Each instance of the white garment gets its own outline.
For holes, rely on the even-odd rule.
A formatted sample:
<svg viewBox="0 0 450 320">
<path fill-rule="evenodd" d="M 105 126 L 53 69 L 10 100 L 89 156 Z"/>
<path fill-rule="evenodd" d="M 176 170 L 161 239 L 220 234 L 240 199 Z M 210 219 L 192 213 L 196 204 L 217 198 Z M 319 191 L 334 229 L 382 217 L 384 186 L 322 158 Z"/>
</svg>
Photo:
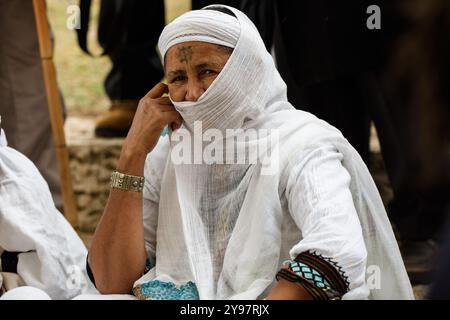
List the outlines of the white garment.
<svg viewBox="0 0 450 320">
<path fill-rule="evenodd" d="M 274 277 L 285 258 L 293 259 L 301 252 L 314 251 L 338 263 L 350 280 L 350 290 L 343 299 L 379 298 L 384 299 L 413 299 L 413 293 L 388 219 L 379 194 L 367 168 L 360 157 L 338 130 L 310 114 L 295 110 L 287 101 L 285 84 L 281 78 L 254 25 L 241 11 L 228 7 L 236 15 L 237 20 L 223 13 L 208 10 L 190 12 L 178 18 L 163 31 L 159 42 L 160 50 L 164 54 L 175 43 L 205 39 L 211 34 L 230 43 L 230 36 L 236 35 L 234 51 L 221 73 L 197 102 L 173 103 L 184 119 L 183 130 L 193 133 L 195 120 L 202 121 L 204 130 L 213 128 L 225 133 L 226 129 L 271 130 L 264 138 L 250 139 L 250 144 L 255 145 L 278 134 L 278 158 L 272 158 L 277 169 L 271 174 L 263 174 L 262 164 L 225 165 L 221 164 L 174 164 L 168 153 L 178 145 L 163 138 L 147 159 L 144 210 L 144 222 L 146 233 L 146 246 L 156 266 L 134 284 L 138 286 L 152 280 L 169 281 L 180 285 L 192 280 L 197 286 L 201 299 L 255 299 L 263 297 L 274 283 Z M 369 292 L 364 282 L 366 264 L 380 271 L 381 286 Z M 238 133 L 214 142 L 218 150 L 228 141 L 242 135 Z M 240 29 L 239 33 L 220 32 L 237 25 Z M 226 154 L 236 152 L 226 145 L 222 151 Z"/>
<path fill-rule="evenodd" d="M 39 289 L 31 287 L 21 287 L 8 291 L 7 293 L 0 297 L 0 300 L 53 300 L 45 292 Z M 72 300 L 137 300 L 137 298 L 131 295 L 119 294 L 108 295 L 92 294 L 85 294 L 74 297 Z"/>
<path fill-rule="evenodd" d="M 55 207 L 47 184 L 33 163 L 23 155 L 6 145 L 5 133 L 1 130 L 0 137 L 0 247 L 11 252 L 24 252 L 18 255 L 18 273 L 27 285 L 43 290 L 54 299 L 69 299 L 85 292 L 96 292 L 88 279 L 85 266 L 87 251 L 82 241 L 64 217 Z"/>
<path fill-rule="evenodd" d="M 365 282 L 366 262 L 367 254 L 363 239 L 360 225 L 350 190 L 350 175 L 341 163 L 343 156 L 331 145 L 325 145 L 319 148 L 310 150 L 301 160 L 292 159 L 294 163 L 286 180 L 286 194 L 280 200 L 284 213 L 281 223 L 282 244 L 285 248 L 280 248 L 281 254 L 279 264 L 284 260 L 310 250 L 327 257 L 332 257 L 344 270 L 343 276 L 348 278 L 349 287 L 352 295 L 358 294 L 357 298 L 365 298 L 369 295 Z M 152 184 L 147 183 L 144 193 L 144 222 L 147 254 L 153 262 L 156 257 L 156 234 L 161 177 L 165 168 L 155 168 L 155 164 L 163 164 L 169 150 L 169 141 L 167 137 L 158 142 L 158 149 L 148 157 L 145 175 Z M 289 256 L 289 249 L 293 250 Z"/>
</svg>

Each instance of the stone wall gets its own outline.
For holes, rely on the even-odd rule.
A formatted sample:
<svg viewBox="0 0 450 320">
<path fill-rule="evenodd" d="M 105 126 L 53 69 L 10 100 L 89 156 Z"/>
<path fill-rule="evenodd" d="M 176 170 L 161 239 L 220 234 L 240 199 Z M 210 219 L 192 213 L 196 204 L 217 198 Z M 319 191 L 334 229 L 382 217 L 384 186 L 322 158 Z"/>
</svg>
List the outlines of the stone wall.
<svg viewBox="0 0 450 320">
<path fill-rule="evenodd" d="M 69 151 L 70 165 L 72 175 L 80 229 L 83 232 L 93 232 L 103 212 L 109 193 L 109 185 L 111 172 L 116 169 L 117 162 L 120 154 L 123 139 L 98 139 L 93 136 L 94 124 L 94 120 L 90 118 L 69 118 L 66 122 L 67 143 Z"/>
</svg>

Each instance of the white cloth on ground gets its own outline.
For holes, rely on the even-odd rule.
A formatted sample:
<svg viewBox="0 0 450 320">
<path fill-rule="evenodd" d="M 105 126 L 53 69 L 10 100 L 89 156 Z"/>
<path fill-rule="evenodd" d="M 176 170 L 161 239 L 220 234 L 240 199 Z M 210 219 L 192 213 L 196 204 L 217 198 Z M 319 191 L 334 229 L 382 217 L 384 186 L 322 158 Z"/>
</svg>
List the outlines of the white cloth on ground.
<svg viewBox="0 0 450 320">
<path fill-rule="evenodd" d="M 211 35 L 230 43 L 229 37 L 236 36 L 234 51 L 224 68 L 213 83 L 197 102 L 173 103 L 184 119 L 183 132 L 194 133 L 194 121 L 202 121 L 203 129 L 216 129 L 225 134 L 227 129 L 242 128 L 245 132 L 227 136 L 222 141 L 214 141 L 215 150 L 234 153 L 236 149 L 227 149 L 227 142 L 245 135 L 246 130 L 269 130 L 267 136 L 250 139 L 249 144 L 256 145 L 275 136 L 277 142 L 272 164 L 277 165 L 274 174 L 264 174 L 262 163 L 233 165 L 215 164 L 174 164 L 171 155 L 178 143 L 163 138 L 147 159 L 144 210 L 144 223 L 146 231 L 146 246 L 156 266 L 135 283 L 135 287 L 155 279 L 180 284 L 192 281 L 197 285 L 201 299 L 255 299 L 263 297 L 274 282 L 274 278 L 283 259 L 293 259 L 301 252 L 314 251 L 337 262 L 350 280 L 350 290 L 343 299 L 413 299 L 413 293 L 395 238 L 378 191 L 366 166 L 358 154 L 338 130 L 310 114 L 296 110 L 287 101 L 285 84 L 281 78 L 253 23 L 239 10 L 227 6 L 238 18 L 233 20 L 226 14 L 209 10 L 188 12 L 166 27 L 160 38 L 160 50 L 163 54 L 176 43 L 206 39 Z M 379 271 L 380 286 L 369 289 L 365 283 L 365 263 Z M 220 30 L 237 29 L 229 24 L 240 27 L 238 35 Z M 173 132 L 171 138 L 181 133 Z"/>
<path fill-rule="evenodd" d="M 40 289 L 34 287 L 26 286 L 22 286 L 24 287 L 19 287 L 6 292 L 5 294 L 0 297 L 0 300 L 52 300 L 50 296 L 44 291 Z"/>
<path fill-rule="evenodd" d="M 52 300 L 50 296 L 42 290 L 32 287 L 20 287 L 9 291 L 4 295 L 0 299 L 1 300 Z M 111 295 L 89 294 L 83 294 L 73 298 L 72 300 L 137 300 L 137 298 L 132 295 L 119 294 Z"/>
<path fill-rule="evenodd" d="M 33 163 L 20 153 L 6 145 L 5 133 L 1 130 L 0 138 L 0 246 L 7 251 L 14 252 L 19 252 L 17 271 L 27 285 L 41 289 L 54 299 L 69 299 L 83 293 L 93 293 L 97 292 L 88 279 L 85 266 L 87 251 L 83 243 L 74 230 L 61 213 L 56 209 L 48 186 Z"/>
</svg>

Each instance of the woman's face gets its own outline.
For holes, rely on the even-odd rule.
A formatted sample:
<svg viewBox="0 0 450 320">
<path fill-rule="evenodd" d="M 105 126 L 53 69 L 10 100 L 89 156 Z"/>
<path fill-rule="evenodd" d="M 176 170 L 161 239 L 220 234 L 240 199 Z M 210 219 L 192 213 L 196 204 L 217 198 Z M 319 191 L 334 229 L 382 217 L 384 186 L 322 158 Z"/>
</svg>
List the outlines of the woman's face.
<svg viewBox="0 0 450 320">
<path fill-rule="evenodd" d="M 177 102 L 188 101 L 193 102 L 197 101 L 200 97 L 209 87 L 224 67 L 232 52 L 232 49 L 218 45 L 202 42 L 186 42 L 174 46 L 169 49 L 166 55 L 165 64 L 165 73 L 168 83 L 169 92 L 172 100 Z"/>
</svg>

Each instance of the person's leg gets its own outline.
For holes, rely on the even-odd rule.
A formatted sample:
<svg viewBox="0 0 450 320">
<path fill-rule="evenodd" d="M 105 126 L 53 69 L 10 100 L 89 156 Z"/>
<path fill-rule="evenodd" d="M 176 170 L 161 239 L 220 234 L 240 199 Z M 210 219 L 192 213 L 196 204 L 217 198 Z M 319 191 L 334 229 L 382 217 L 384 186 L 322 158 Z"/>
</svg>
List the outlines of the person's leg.
<svg viewBox="0 0 450 320">
<path fill-rule="evenodd" d="M 366 163 L 368 163 L 369 157 L 370 117 L 366 102 L 365 94 L 367 83 L 361 81 L 362 76 L 348 76 L 301 86 L 295 78 L 292 73 L 299 69 L 303 68 L 296 65 L 301 63 L 301 60 L 290 65 L 284 57 L 296 55 L 292 52 L 285 52 L 290 49 L 284 46 L 283 39 L 277 33 L 281 32 L 277 22 L 275 37 L 274 36 L 276 61 L 280 73 L 287 85 L 287 92 L 289 101 L 295 108 L 309 112 L 324 120 L 339 129 L 360 154 Z"/>
<path fill-rule="evenodd" d="M 39 46 L 35 24 L 35 18 L 31 1 L 18 1 L 0 0 L 0 114 L 2 118 L 2 125 L 8 137 L 8 141 L 10 146 L 25 154 L 38 168 L 50 187 L 56 205 L 61 211 L 62 207 L 62 200 L 55 148 L 53 141 L 42 68 L 39 51 Z"/>
<path fill-rule="evenodd" d="M 448 220 L 446 226 L 443 230 L 445 231 L 445 241 L 439 255 L 439 261 L 436 274 L 433 281 L 430 292 L 427 299 L 434 300 L 450 300 L 450 278 L 449 274 L 450 266 L 450 220 Z M 450 206 L 447 211 L 449 217 L 450 215 Z"/>
<path fill-rule="evenodd" d="M 449 203 L 448 193 L 449 189 L 448 161 L 445 151 L 448 147 L 448 114 L 439 112 L 440 98 L 437 90 L 442 84 L 443 92 L 448 92 L 445 80 L 440 80 L 448 77 L 448 68 L 438 64 L 448 60 L 446 56 L 439 45 L 441 41 L 431 41 L 428 50 L 423 50 L 424 45 L 422 37 L 430 39 L 444 39 L 447 34 L 444 29 L 435 26 L 436 21 L 440 21 L 441 16 L 434 13 L 442 10 L 429 9 L 441 2 L 432 3 L 430 8 L 423 10 L 420 1 L 411 2 L 403 1 L 411 5 L 407 12 L 401 2 L 385 1 L 383 34 L 381 38 L 382 58 L 377 78 L 382 98 L 372 111 L 377 126 L 386 167 L 394 192 L 394 198 L 389 209 L 390 217 L 396 224 L 403 242 L 422 242 L 439 239 L 439 232 L 445 219 L 446 207 Z M 419 23 L 408 16 L 419 12 L 431 16 Z M 448 101 L 443 101 L 444 108 L 448 110 Z M 439 30 L 439 34 L 432 34 L 433 29 Z M 417 33 L 410 30 L 422 30 Z M 428 91 L 430 87 L 434 90 Z"/>
<path fill-rule="evenodd" d="M 411 279 L 415 283 L 428 282 L 434 267 L 438 251 L 437 242 L 440 228 L 445 220 L 445 209 L 448 203 L 448 188 L 445 192 L 445 186 L 440 186 L 437 179 L 429 177 L 432 181 L 428 184 L 423 183 L 422 177 L 427 167 L 439 164 L 439 159 L 435 159 L 436 163 L 426 163 L 421 155 L 429 153 L 431 145 L 421 144 L 420 137 L 423 133 L 418 130 L 417 121 L 422 121 L 414 116 L 414 111 L 408 100 L 410 93 L 407 89 L 401 90 L 397 86 L 394 91 L 389 83 L 379 77 L 374 77 L 373 81 L 378 83 L 378 90 L 374 85 L 369 105 L 377 130 L 386 170 L 391 184 L 394 196 L 388 207 L 388 214 L 397 231 L 404 262 Z"/>
<path fill-rule="evenodd" d="M 370 121 L 369 114 L 362 95 L 364 91 L 359 79 L 367 67 L 362 59 L 355 59 L 354 63 L 350 58 L 358 55 L 359 51 L 355 53 L 346 47 L 354 47 L 361 37 L 360 33 L 351 29 L 355 22 L 347 23 L 346 20 L 355 20 L 351 13 L 355 11 L 354 6 L 348 4 L 344 7 L 349 9 L 348 14 L 343 12 L 344 20 L 338 15 L 343 9 L 336 13 L 335 1 L 277 1 L 274 9 L 275 21 L 273 43 L 277 66 L 280 73 L 287 85 L 288 98 L 295 108 L 310 112 L 339 129 L 360 154 L 367 164 L 369 156 Z M 340 30 L 347 30 L 346 39 L 342 39 L 343 35 L 329 30 L 334 28 Z"/>
<path fill-rule="evenodd" d="M 120 39 L 114 48 L 109 54 L 109 56 L 113 64 L 112 69 L 105 82 L 105 88 L 107 93 L 111 100 L 134 100 L 142 98 L 164 75 L 161 63 L 156 49 L 158 38 L 165 24 L 164 1 L 159 0 L 153 1 L 127 0 L 121 9 L 125 11 L 120 16 L 123 27 L 121 35 L 114 35 Z M 108 0 L 101 3 L 107 6 L 112 0 Z"/>
<path fill-rule="evenodd" d="M 100 22 L 99 36 L 104 48 L 109 48 L 108 55 L 112 63 L 112 68 L 105 81 L 105 90 L 112 103 L 112 107 L 110 111 L 104 114 L 97 120 L 96 129 L 96 135 L 105 137 L 126 135 L 131 125 L 138 102 L 153 86 L 163 78 L 163 71 L 159 56 L 156 50 L 158 38 L 165 24 L 164 4 L 163 0 L 151 1 L 127 0 L 122 4 L 120 13 L 114 15 L 114 11 L 110 7 L 117 8 L 117 1 L 102 1 L 102 10 L 105 14 Z M 110 27 L 111 23 L 122 25 L 118 30 L 119 34 L 109 35 L 107 30 L 115 30 Z"/>
</svg>

